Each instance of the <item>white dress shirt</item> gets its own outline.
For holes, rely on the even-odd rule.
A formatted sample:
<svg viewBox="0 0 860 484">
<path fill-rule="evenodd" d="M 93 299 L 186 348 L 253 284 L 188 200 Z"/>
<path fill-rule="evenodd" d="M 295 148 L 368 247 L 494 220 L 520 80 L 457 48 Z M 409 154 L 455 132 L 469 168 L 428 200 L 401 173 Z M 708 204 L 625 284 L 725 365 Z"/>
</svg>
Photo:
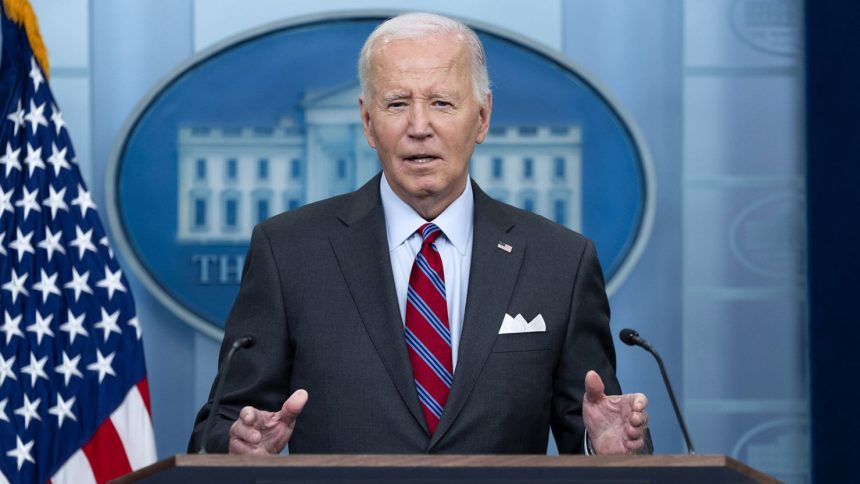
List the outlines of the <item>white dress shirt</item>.
<svg viewBox="0 0 860 484">
<path fill-rule="evenodd" d="M 446 290 L 448 313 L 452 344 L 452 363 L 456 369 L 459 344 L 467 295 L 472 249 L 474 202 L 471 181 L 467 180 L 466 187 L 463 193 L 435 219 L 431 221 L 441 229 L 443 233 L 435 243 L 442 260 Z M 390 257 L 401 318 L 405 325 L 405 315 L 408 283 L 414 260 L 422 245 L 422 236 L 416 232 L 419 227 L 428 222 L 394 193 L 383 174 L 380 185 L 380 192 L 384 212 Z"/>
</svg>

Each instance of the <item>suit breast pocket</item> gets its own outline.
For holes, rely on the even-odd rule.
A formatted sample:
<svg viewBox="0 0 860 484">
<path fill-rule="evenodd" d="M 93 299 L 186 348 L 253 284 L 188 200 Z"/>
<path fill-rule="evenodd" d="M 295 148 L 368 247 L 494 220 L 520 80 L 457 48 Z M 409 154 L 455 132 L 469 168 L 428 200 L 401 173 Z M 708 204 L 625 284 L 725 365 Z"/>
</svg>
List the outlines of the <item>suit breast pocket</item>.
<svg viewBox="0 0 860 484">
<path fill-rule="evenodd" d="M 503 334 L 498 335 L 492 350 L 493 353 L 521 352 L 530 351 L 539 351 L 551 349 L 552 338 L 551 332 L 534 332 L 530 333 L 525 333 Z"/>
</svg>

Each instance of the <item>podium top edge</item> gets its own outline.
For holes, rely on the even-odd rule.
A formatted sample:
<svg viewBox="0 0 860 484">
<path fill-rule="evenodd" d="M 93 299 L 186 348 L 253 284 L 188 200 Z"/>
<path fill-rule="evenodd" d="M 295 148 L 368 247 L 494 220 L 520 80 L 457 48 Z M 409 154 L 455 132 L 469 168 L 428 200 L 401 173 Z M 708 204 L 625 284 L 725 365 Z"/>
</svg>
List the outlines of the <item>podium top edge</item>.
<svg viewBox="0 0 860 484">
<path fill-rule="evenodd" d="M 538 455 L 441 455 L 411 454 L 310 454 L 275 456 L 264 456 L 179 454 L 169 458 L 178 467 L 239 467 L 320 467 L 524 467 L 713 467 L 731 467 L 737 469 L 748 469 L 748 466 L 725 455 L 631 455 L 607 456 L 564 455 L 560 456 Z"/>
<path fill-rule="evenodd" d="M 401 469 L 416 468 L 460 469 L 468 468 L 549 469 L 581 469 L 586 472 L 629 472 L 634 469 L 664 471 L 672 469 L 682 472 L 714 471 L 718 473 L 728 471 L 731 475 L 744 476 L 742 482 L 778 482 L 771 477 L 725 455 L 637 455 L 603 456 L 568 455 L 559 456 L 537 455 L 436 455 L 384 454 L 363 455 L 355 454 L 309 454 L 278 456 L 253 456 L 214 454 L 178 454 L 119 478 L 112 482 L 124 483 L 181 470 L 200 472 L 230 472 L 237 469 L 257 469 L 261 472 L 269 472 L 273 469 L 290 468 L 397 468 Z"/>
</svg>

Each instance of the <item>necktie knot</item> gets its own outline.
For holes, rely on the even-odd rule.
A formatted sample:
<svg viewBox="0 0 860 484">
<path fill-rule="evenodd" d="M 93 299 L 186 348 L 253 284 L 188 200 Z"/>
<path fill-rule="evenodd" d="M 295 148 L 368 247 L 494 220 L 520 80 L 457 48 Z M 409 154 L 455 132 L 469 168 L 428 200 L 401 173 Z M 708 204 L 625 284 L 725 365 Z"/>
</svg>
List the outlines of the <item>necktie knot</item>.
<svg viewBox="0 0 860 484">
<path fill-rule="evenodd" d="M 426 223 L 419 228 L 418 231 L 421 235 L 423 240 L 422 246 L 427 246 L 434 243 L 436 240 L 442 233 L 441 229 L 433 223 Z"/>
</svg>

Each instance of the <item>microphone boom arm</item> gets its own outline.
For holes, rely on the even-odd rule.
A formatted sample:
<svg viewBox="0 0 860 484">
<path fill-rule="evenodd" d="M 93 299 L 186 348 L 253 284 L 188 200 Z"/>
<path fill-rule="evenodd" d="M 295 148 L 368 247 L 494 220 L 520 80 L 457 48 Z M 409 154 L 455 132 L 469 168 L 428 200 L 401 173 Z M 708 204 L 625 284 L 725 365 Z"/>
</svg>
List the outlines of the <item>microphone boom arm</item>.
<svg viewBox="0 0 860 484">
<path fill-rule="evenodd" d="M 623 329 L 619 335 L 620 339 L 626 344 L 632 346 L 639 346 L 651 353 L 657 362 L 665 385 L 688 450 L 688 454 L 692 455 L 696 454 L 695 450 L 690 437 L 682 414 L 679 407 L 663 361 L 660 356 L 647 341 L 642 338 L 635 330 L 629 329 Z"/>
<path fill-rule="evenodd" d="M 233 343 L 222 364 L 218 381 L 209 414 L 205 423 L 204 431 L 202 436 L 200 448 L 198 454 L 206 454 L 207 441 L 215 422 L 215 415 L 219 408 L 225 382 L 227 374 L 231 366 L 231 362 L 234 355 L 239 349 L 252 347 L 255 343 L 255 338 L 251 335 L 245 335 L 237 340 Z"/>
</svg>

